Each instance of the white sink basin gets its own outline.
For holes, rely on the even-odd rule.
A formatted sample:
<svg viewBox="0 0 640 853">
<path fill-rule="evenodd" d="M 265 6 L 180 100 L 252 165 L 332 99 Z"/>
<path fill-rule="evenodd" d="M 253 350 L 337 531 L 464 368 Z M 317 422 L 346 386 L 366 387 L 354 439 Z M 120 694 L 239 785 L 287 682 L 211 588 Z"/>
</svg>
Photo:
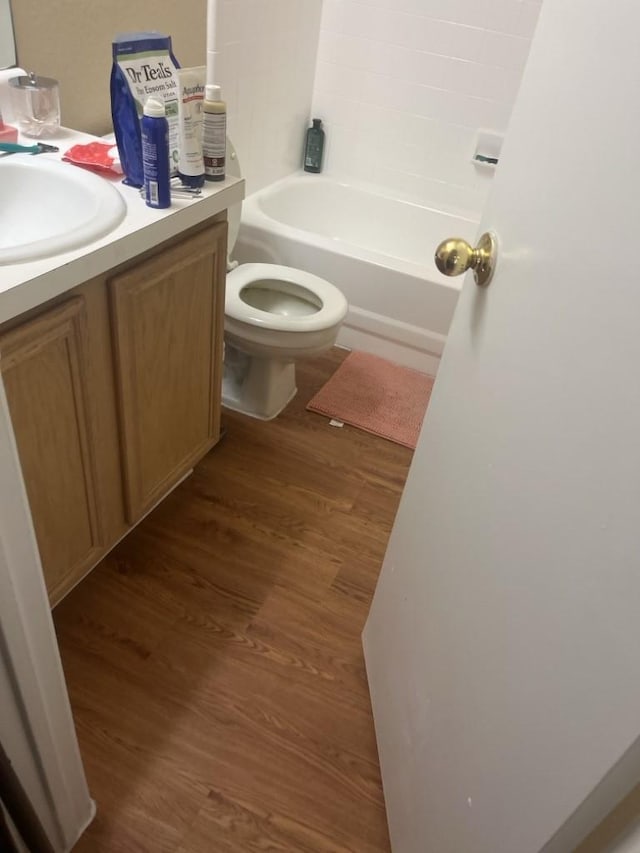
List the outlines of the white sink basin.
<svg viewBox="0 0 640 853">
<path fill-rule="evenodd" d="M 29 261 L 58 254 L 81 247 L 107 234 L 121 222 L 125 214 L 126 207 L 120 194 L 107 180 L 75 166 L 48 159 L 43 155 L 18 154 L 0 157 L 0 265 Z"/>
</svg>

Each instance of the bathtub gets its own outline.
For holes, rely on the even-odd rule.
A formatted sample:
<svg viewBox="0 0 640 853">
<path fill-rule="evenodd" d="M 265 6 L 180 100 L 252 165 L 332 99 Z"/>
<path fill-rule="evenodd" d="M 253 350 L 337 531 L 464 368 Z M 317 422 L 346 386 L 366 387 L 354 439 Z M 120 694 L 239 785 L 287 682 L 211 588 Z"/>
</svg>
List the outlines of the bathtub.
<svg viewBox="0 0 640 853">
<path fill-rule="evenodd" d="M 337 342 L 348 347 L 367 351 L 431 374 L 436 372 L 457 300 L 462 278 L 450 279 L 440 274 L 434 266 L 433 251 L 440 241 L 451 236 L 460 236 L 474 242 L 478 221 L 388 197 L 325 177 L 298 173 L 281 180 L 248 197 L 243 204 L 241 226 L 234 257 L 241 262 L 269 262 L 302 268 L 329 280 L 342 290 L 349 303 L 349 311 Z"/>
</svg>

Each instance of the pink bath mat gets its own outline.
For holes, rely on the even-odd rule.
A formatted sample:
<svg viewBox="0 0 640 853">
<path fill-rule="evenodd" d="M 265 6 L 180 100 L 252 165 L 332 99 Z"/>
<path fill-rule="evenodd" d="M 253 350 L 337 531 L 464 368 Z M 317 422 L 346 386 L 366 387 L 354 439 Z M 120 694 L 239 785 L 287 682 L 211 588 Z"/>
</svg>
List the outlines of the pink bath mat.
<svg viewBox="0 0 640 853">
<path fill-rule="evenodd" d="M 363 352 L 351 352 L 337 370 L 309 403 L 306 408 L 380 436 L 410 448 L 414 450 L 434 382 L 433 377 Z"/>
</svg>

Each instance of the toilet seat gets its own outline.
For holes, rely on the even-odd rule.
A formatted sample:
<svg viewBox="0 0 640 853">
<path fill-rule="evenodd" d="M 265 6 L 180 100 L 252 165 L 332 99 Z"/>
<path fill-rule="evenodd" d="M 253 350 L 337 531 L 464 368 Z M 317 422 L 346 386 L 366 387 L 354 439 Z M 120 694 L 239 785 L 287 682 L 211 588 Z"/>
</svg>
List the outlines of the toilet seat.
<svg viewBox="0 0 640 853">
<path fill-rule="evenodd" d="M 280 331 L 308 332 L 321 330 L 340 324 L 348 311 L 345 297 L 334 285 L 315 275 L 302 270 L 280 265 L 260 263 L 248 263 L 240 265 L 227 274 L 225 308 L 226 315 L 239 322 Z M 264 289 L 301 296 L 319 307 L 313 313 L 297 316 L 285 315 L 263 310 L 242 300 L 241 293 L 246 288 L 262 285 Z"/>
<path fill-rule="evenodd" d="M 222 403 L 228 409 L 263 420 L 269 420 L 277 416 L 296 394 L 295 361 L 299 358 L 320 354 L 333 346 L 348 309 L 347 300 L 337 287 L 316 275 L 299 269 L 268 263 L 246 263 L 238 265 L 230 260 L 240 226 L 241 206 L 240 202 L 228 208 L 228 246 L 224 328 L 225 355 L 222 388 Z M 241 177 L 240 165 L 232 144 L 227 137 L 227 167 L 229 175 Z"/>
</svg>

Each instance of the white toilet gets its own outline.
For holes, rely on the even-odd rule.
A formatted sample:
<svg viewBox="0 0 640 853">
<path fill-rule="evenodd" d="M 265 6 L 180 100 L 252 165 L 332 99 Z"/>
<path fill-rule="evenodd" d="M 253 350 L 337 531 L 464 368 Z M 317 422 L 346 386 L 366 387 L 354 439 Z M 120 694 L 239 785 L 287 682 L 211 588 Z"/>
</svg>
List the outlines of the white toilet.
<svg viewBox="0 0 640 853">
<path fill-rule="evenodd" d="M 318 354 L 332 346 L 347 312 L 348 304 L 342 293 L 332 284 L 310 273 L 295 268 L 263 263 L 247 263 L 230 270 L 226 277 L 225 327 L 225 348 L 222 403 L 226 408 L 267 421 L 277 416 L 296 394 L 295 359 Z M 236 242 L 240 225 L 241 203 L 228 210 L 228 253 L 230 257 Z M 232 144 L 227 142 L 227 174 L 241 178 L 240 166 Z"/>
</svg>

